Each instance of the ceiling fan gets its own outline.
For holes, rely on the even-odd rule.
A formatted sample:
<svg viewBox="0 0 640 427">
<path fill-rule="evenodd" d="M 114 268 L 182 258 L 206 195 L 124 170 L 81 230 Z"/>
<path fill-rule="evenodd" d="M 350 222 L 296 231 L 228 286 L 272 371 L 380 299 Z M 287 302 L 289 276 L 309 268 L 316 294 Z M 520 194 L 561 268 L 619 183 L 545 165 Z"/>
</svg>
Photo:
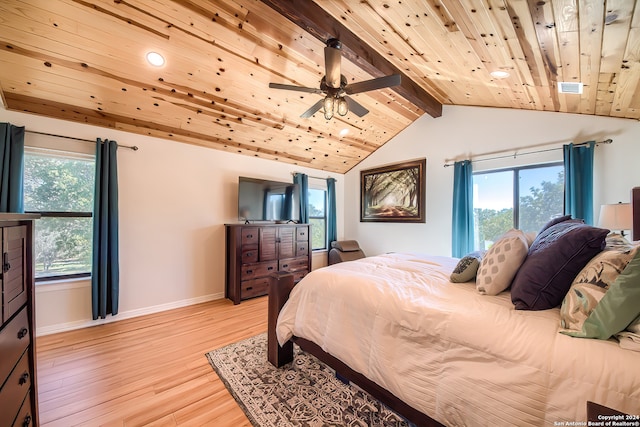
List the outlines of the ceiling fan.
<svg viewBox="0 0 640 427">
<path fill-rule="evenodd" d="M 370 112 L 348 95 L 399 85 L 401 81 L 401 76 L 396 74 L 355 83 L 349 85 L 346 78 L 341 73 L 341 54 L 342 44 L 338 39 L 332 38 L 327 41 L 324 49 L 325 61 L 325 76 L 321 79 L 320 88 L 312 88 L 274 83 L 269 84 L 270 88 L 290 90 L 324 95 L 324 97 L 312 106 L 299 117 L 308 118 L 324 107 L 324 116 L 326 120 L 330 120 L 336 112 L 343 117 L 350 111 L 361 117 Z"/>
</svg>

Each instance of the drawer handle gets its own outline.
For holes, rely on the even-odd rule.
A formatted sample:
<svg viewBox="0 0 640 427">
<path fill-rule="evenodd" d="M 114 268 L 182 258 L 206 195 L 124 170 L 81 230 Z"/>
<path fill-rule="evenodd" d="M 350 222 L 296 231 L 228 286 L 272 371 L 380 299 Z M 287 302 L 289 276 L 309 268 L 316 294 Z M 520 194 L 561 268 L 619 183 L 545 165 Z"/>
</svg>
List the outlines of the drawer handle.
<svg viewBox="0 0 640 427">
<path fill-rule="evenodd" d="M 247 287 L 246 290 L 248 291 L 253 289 L 253 287 L 251 286 L 249 287 Z"/>
<path fill-rule="evenodd" d="M 268 271 L 273 270 L 273 267 L 271 266 L 270 265 L 267 269 Z"/>
<path fill-rule="evenodd" d="M 23 427 L 29 427 L 31 423 L 31 418 L 30 414 L 27 414 L 24 419 L 23 423 L 22 424 Z"/>
<path fill-rule="evenodd" d="M 287 264 L 283 264 L 282 268 L 284 269 L 289 267 L 289 265 Z"/>
<path fill-rule="evenodd" d="M 17 336 L 18 339 L 22 339 L 26 336 L 28 335 L 28 329 L 23 327 L 18 333 Z"/>
<path fill-rule="evenodd" d="M 249 274 L 253 273 L 253 270 L 247 270 L 246 273 Z"/>
<path fill-rule="evenodd" d="M 247 257 L 251 257 L 253 256 L 253 252 L 248 252 L 244 255 Z"/>
<path fill-rule="evenodd" d="M 29 378 L 29 373 L 27 372 L 25 372 L 20 376 L 19 381 L 19 385 L 21 386 L 27 383 Z"/>
<path fill-rule="evenodd" d="M 247 236 L 246 234 L 246 238 L 253 238 L 253 235 L 252 234 L 248 234 Z"/>
<path fill-rule="evenodd" d="M 11 266 L 10 262 L 9 261 L 9 256 L 8 252 L 5 252 L 3 258 L 3 272 L 6 272 L 10 270 Z"/>
</svg>

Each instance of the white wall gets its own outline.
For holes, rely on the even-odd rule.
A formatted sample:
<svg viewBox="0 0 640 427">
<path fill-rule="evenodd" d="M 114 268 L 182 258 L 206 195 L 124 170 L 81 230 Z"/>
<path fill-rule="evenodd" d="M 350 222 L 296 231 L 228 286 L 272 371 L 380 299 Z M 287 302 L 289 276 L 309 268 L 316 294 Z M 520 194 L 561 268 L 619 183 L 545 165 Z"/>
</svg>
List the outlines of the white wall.
<svg viewBox="0 0 640 427">
<path fill-rule="evenodd" d="M 599 204 L 629 201 L 629 188 L 640 185 L 640 169 L 634 163 L 640 156 L 640 126 L 637 121 L 576 115 L 483 108 L 445 106 L 442 117 L 435 119 L 425 115 L 344 176 L 298 167 L 291 165 L 102 128 L 7 111 L 0 107 L 0 120 L 33 130 L 90 139 L 98 137 L 113 139 L 122 144 L 140 146 L 140 151 L 119 150 L 121 273 L 120 313 L 114 320 L 217 298 L 224 297 L 224 223 L 237 222 L 237 176 L 242 175 L 289 181 L 292 170 L 316 176 L 332 176 L 337 179 L 338 239 L 357 239 L 368 256 L 391 251 L 416 251 L 449 256 L 451 252 L 451 215 L 453 168 L 443 168 L 445 162 L 516 147 L 560 147 L 563 143 L 612 138 L 614 143 L 596 148 L 595 195 L 595 214 L 597 218 Z M 359 223 L 360 170 L 421 157 L 427 157 L 426 224 Z M 36 297 L 37 332 L 41 334 L 101 323 L 91 321 L 89 288 L 87 280 L 55 285 L 38 285 Z M 497 161 L 473 164 L 475 170 L 503 167 L 509 164 L 561 160 L 561 149 L 541 155 L 523 156 Z M 326 263 L 324 253 L 314 259 L 314 269 Z"/>
<path fill-rule="evenodd" d="M 345 204 L 345 238 L 356 239 L 367 255 L 396 251 L 413 251 L 451 256 L 451 234 L 453 167 L 443 167 L 444 163 L 468 158 L 473 155 L 498 152 L 506 149 L 516 150 L 520 147 L 535 147 L 520 152 L 559 147 L 568 142 L 601 141 L 608 138 L 613 139 L 613 144 L 596 147 L 594 179 L 594 217 L 597 221 L 600 205 L 604 203 L 629 202 L 631 187 L 640 186 L 640 168 L 635 164 L 640 157 L 640 125 L 637 121 L 581 115 L 485 108 L 444 106 L 442 117 L 434 119 L 426 114 L 345 175 L 345 200 L 357 202 Z M 359 222 L 360 170 L 422 157 L 427 158 L 426 219 L 425 224 L 379 223 L 363 223 Z M 555 161 L 562 161 L 562 150 L 554 150 L 542 154 L 518 156 L 500 160 L 474 163 L 474 170 L 496 169 L 510 165 Z"/>
<path fill-rule="evenodd" d="M 295 171 L 323 177 L 331 176 L 337 179 L 336 190 L 338 200 L 343 201 L 344 179 L 342 175 L 328 173 L 283 163 L 113 130 L 8 111 L 0 108 L 0 120 L 32 130 L 93 140 L 97 137 L 113 139 L 122 145 L 138 145 L 139 151 L 123 149 L 118 150 L 120 223 L 120 297 L 119 314 L 109 321 L 224 297 L 225 223 L 237 223 L 237 180 L 239 175 L 286 181 L 292 180 L 291 172 Z M 36 311 L 37 333 L 44 334 L 102 323 L 91 319 L 91 305 L 89 281 L 82 280 L 73 282 L 36 285 Z M 326 251 L 314 256 L 313 269 L 326 264 Z M 342 203 L 338 203 L 338 219 L 343 217 Z M 342 235 L 343 225 L 338 220 L 338 235 Z M 27 134 L 26 141 L 37 136 Z"/>
</svg>

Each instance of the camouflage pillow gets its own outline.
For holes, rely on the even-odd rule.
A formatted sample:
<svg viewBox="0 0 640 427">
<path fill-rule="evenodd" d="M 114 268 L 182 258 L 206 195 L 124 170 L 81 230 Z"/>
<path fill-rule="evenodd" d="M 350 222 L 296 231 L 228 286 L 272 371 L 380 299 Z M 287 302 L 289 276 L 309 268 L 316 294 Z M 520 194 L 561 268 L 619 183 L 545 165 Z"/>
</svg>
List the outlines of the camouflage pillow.
<svg viewBox="0 0 640 427">
<path fill-rule="evenodd" d="M 637 252 L 640 246 L 629 242 L 621 236 L 616 234 L 606 237 L 606 248 L 590 260 L 584 268 L 578 273 L 562 303 L 561 310 L 561 326 L 565 329 L 580 331 L 585 321 L 590 315 L 611 286 Z"/>
<path fill-rule="evenodd" d="M 451 274 L 450 281 L 454 283 L 461 283 L 475 280 L 476 276 L 484 251 L 478 251 L 470 253 L 461 259 L 460 260 Z"/>
</svg>

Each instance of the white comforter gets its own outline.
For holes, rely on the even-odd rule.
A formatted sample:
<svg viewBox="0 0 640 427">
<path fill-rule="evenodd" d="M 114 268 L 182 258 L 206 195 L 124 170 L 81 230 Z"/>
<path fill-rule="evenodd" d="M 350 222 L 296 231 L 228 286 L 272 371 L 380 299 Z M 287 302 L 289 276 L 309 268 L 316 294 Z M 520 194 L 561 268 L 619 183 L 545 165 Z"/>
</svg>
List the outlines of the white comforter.
<svg viewBox="0 0 640 427">
<path fill-rule="evenodd" d="M 523 426 L 586 421 L 586 401 L 590 400 L 632 414 L 640 414 L 640 353 L 623 349 L 613 340 L 607 341 L 573 338 L 559 333 L 559 309 L 533 312 L 514 310 L 508 291 L 494 297 L 476 293 L 474 283 L 452 284 L 448 278 L 458 259 L 410 254 L 387 254 L 334 265 L 312 271 L 294 288 L 278 319 L 277 336 L 281 345 L 293 335 L 316 342 L 326 351 L 385 388 L 415 408 L 448 426 L 511 425 Z"/>
</svg>

